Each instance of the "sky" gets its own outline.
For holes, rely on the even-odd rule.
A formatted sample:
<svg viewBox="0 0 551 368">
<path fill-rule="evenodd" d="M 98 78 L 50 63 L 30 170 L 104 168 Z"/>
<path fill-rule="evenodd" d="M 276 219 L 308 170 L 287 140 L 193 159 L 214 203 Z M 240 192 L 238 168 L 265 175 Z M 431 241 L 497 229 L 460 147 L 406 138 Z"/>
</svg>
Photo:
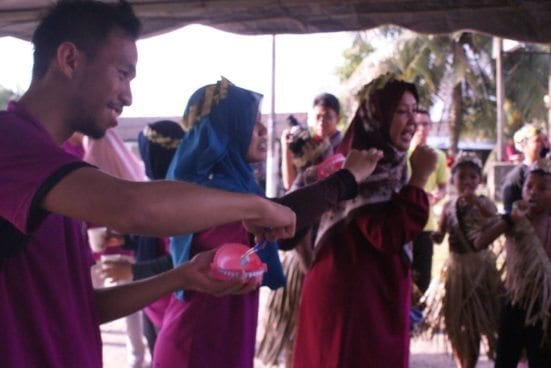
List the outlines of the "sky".
<svg viewBox="0 0 551 368">
<path fill-rule="evenodd" d="M 262 112 L 267 113 L 271 112 L 272 54 L 272 35 L 244 36 L 220 31 L 206 26 L 191 25 L 172 32 L 137 41 L 138 55 L 137 76 L 132 83 L 133 105 L 124 109 L 122 117 L 181 116 L 188 99 L 195 90 L 206 84 L 215 83 L 222 75 L 237 85 L 264 94 Z M 309 112 L 314 96 L 321 92 L 330 92 L 339 95 L 341 90 L 336 72 L 337 68 L 344 63 L 343 51 L 352 45 L 353 34 L 348 32 L 302 35 L 277 35 L 275 39 L 276 49 L 276 90 L 275 107 L 276 113 Z M 32 66 L 32 44 L 10 37 L 1 37 L 0 42 L 0 53 L 11 57 L 0 57 L 0 86 L 22 93 L 28 87 Z"/>
</svg>

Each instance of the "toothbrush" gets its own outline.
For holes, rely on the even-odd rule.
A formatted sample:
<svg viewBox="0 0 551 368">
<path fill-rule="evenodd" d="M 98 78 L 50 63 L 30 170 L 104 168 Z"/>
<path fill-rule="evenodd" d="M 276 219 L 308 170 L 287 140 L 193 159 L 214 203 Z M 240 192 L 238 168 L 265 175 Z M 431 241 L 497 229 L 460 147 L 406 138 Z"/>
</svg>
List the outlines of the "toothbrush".
<svg viewBox="0 0 551 368">
<path fill-rule="evenodd" d="M 268 240 L 264 239 L 256 244 L 252 247 L 247 250 L 240 258 L 240 264 L 241 266 L 245 266 L 250 262 L 249 258 L 251 254 L 255 253 L 266 247 L 267 243 L 268 245 Z"/>
</svg>

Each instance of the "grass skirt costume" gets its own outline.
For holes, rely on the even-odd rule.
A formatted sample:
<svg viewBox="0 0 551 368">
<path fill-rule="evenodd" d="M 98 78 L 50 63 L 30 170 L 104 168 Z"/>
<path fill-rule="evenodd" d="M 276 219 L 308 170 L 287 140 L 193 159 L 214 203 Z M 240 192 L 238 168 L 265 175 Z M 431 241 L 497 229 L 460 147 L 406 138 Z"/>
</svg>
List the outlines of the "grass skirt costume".
<svg viewBox="0 0 551 368">
<path fill-rule="evenodd" d="M 543 336 L 547 344 L 551 344 L 551 337 L 549 331 L 551 319 L 551 260 L 545 251 L 541 241 L 530 222 L 525 218 L 513 224 L 506 246 L 507 255 L 505 284 L 507 296 L 513 306 L 518 306 L 526 312 L 525 325 L 541 324 L 543 331 Z"/>
<path fill-rule="evenodd" d="M 475 238 L 486 228 L 497 221 L 498 217 L 484 217 L 476 207 L 456 198 L 447 207 L 448 214 L 447 219 L 448 238 L 450 251 L 448 260 L 444 266 L 438 279 L 433 281 L 421 301 L 427 305 L 424 311 L 425 317 L 420 329 L 432 337 L 435 332 L 445 332 L 452 347 L 460 358 L 478 356 L 481 336 L 485 339 L 488 357 L 494 359 L 503 289 L 500 274 L 496 265 L 496 257 L 493 251 L 488 248 L 476 251 L 472 245 Z M 490 201 L 487 197 L 482 196 L 479 200 Z"/>
</svg>

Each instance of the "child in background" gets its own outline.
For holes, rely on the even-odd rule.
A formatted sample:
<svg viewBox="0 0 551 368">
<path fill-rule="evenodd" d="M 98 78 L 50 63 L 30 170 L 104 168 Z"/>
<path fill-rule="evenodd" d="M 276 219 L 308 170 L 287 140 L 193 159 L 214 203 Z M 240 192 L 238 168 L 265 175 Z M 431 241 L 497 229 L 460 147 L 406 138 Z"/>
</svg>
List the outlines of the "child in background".
<svg viewBox="0 0 551 368">
<path fill-rule="evenodd" d="M 530 166 L 522 192 L 522 200 L 515 202 L 510 215 L 503 215 L 502 219 L 490 231 L 506 234 L 506 273 L 505 284 L 507 300 L 500 321 L 495 368 L 516 367 L 525 348 L 529 367 L 551 367 L 551 337 L 550 332 L 551 308 L 551 217 L 548 212 L 551 207 L 551 162 L 547 159 L 541 159 Z"/>
<path fill-rule="evenodd" d="M 437 231 L 433 232 L 433 240 L 437 243 L 441 243 L 446 233 L 449 233 L 449 257 L 440 276 L 439 282 L 433 282 L 423 297 L 422 302 L 426 302 L 424 328 L 432 332 L 444 329 L 451 345 L 457 366 L 464 368 L 475 367 L 479 356 L 481 336 L 486 339 L 489 359 L 494 359 L 502 287 L 499 273 L 496 266 L 496 257 L 488 247 L 499 235 L 487 236 L 486 229 L 498 221 L 496 206 L 488 197 L 475 194 L 483 176 L 481 160 L 474 154 L 463 153 L 457 157 L 451 169 L 452 177 L 452 184 L 455 188 L 456 196 L 448 201 L 444 206 Z"/>
</svg>

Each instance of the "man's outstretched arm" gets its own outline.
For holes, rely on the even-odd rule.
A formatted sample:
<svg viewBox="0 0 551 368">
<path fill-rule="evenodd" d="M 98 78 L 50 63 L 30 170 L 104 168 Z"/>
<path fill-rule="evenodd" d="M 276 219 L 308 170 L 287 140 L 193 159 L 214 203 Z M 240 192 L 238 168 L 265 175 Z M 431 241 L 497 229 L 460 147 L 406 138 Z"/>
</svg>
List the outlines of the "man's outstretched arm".
<svg viewBox="0 0 551 368">
<path fill-rule="evenodd" d="M 117 179 L 91 167 L 84 167 L 66 175 L 45 195 L 40 205 L 45 210 L 92 223 L 104 225 L 125 233 L 131 233 L 155 236 L 166 236 L 198 231 L 214 226 L 235 221 L 244 221 L 248 230 L 257 233 L 271 227 L 270 237 L 285 238 L 292 236 L 295 230 L 295 213 L 286 207 L 256 195 L 235 193 L 204 187 L 180 181 L 159 181 L 138 183 Z"/>
</svg>

